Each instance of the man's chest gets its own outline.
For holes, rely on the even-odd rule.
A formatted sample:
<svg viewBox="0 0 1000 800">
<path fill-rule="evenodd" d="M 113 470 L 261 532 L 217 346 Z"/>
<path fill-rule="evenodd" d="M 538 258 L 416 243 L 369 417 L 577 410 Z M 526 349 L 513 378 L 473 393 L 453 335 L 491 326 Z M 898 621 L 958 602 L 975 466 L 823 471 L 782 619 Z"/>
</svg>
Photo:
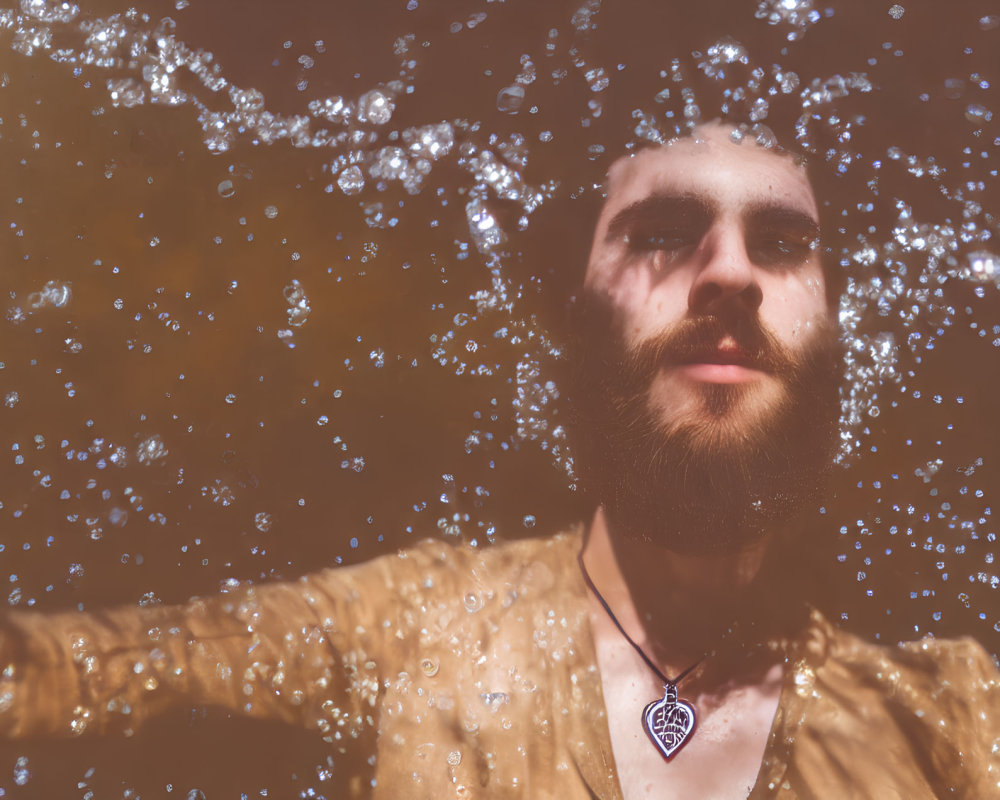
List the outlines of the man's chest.
<svg viewBox="0 0 1000 800">
<path fill-rule="evenodd" d="M 679 752 L 667 762 L 648 737 L 641 720 L 645 705 L 663 696 L 663 686 L 627 643 L 598 643 L 597 653 L 613 751 L 623 795 L 628 800 L 643 798 L 746 798 L 751 792 L 757 777 L 781 694 L 781 667 L 776 665 L 758 685 L 735 688 L 720 695 L 687 700 L 695 707 L 697 722 L 689 740 Z M 678 694 L 685 697 L 683 681 Z"/>
</svg>

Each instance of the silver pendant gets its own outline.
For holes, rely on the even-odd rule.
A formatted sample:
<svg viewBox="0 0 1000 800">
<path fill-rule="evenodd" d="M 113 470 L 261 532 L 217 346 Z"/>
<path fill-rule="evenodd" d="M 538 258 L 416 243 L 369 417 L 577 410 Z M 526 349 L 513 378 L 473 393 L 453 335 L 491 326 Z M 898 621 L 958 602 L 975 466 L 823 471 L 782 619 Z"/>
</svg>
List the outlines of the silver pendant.
<svg viewBox="0 0 1000 800">
<path fill-rule="evenodd" d="M 686 702 L 678 699 L 676 685 L 668 683 L 664 686 L 665 692 L 663 699 L 649 703 L 643 711 L 643 724 L 646 731 L 665 759 L 669 759 L 677 753 L 689 739 L 693 731 L 695 723 L 694 709 Z"/>
</svg>

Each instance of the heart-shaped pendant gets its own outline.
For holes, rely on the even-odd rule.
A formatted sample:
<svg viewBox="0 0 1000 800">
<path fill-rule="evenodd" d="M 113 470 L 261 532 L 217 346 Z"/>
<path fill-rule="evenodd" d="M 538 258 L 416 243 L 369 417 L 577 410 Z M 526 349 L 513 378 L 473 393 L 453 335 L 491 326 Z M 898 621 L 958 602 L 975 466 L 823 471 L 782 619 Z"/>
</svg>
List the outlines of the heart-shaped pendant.
<svg viewBox="0 0 1000 800">
<path fill-rule="evenodd" d="M 665 759 L 669 759 L 677 753 L 689 739 L 693 731 L 695 723 L 694 709 L 686 702 L 677 698 L 677 690 L 674 684 L 669 683 L 665 685 L 665 694 L 663 699 L 649 703 L 643 711 L 643 724 L 648 734 Z"/>
</svg>

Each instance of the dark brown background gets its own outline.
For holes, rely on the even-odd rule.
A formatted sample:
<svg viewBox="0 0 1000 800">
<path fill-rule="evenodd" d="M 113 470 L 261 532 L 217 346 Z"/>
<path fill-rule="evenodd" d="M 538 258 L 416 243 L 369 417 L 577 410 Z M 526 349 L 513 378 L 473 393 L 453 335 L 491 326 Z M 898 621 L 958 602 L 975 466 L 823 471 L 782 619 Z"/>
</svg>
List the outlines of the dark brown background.
<svg viewBox="0 0 1000 800">
<path fill-rule="evenodd" d="M 889 145 L 938 160 L 951 190 L 965 187 L 995 212 L 998 124 L 975 125 L 963 112 L 973 102 L 996 110 L 998 28 L 979 22 L 996 4 L 909 2 L 897 21 L 886 2 L 833 2 L 815 7 L 825 18 L 796 43 L 752 15 L 757 2 L 607 3 L 585 35 L 572 32 L 573 3 L 393 2 L 193 2 L 187 9 L 150 1 L 140 8 L 154 18 L 174 16 L 179 39 L 212 52 L 232 83 L 263 90 L 270 112 L 305 113 L 307 100 L 337 94 L 354 97 L 398 75 L 394 38 L 415 32 L 416 88 L 382 132 L 449 119 L 481 123 L 463 138 L 482 148 L 521 132 L 531 153 L 525 179 L 561 183 L 523 236 L 513 232 L 504 274 L 522 296 L 512 311 L 476 315 L 470 294 L 490 287 L 490 274 L 469 238 L 463 210 L 472 181 L 453 155 L 436 165 L 422 193 L 411 197 L 394 185 L 344 198 L 326 167 L 332 153 L 240 140 L 224 155 L 207 153 L 192 106 L 113 109 L 103 82 L 113 73 L 11 52 L 12 32 L 0 30 L 0 229 L 5 311 L 21 307 L 51 279 L 73 284 L 69 305 L 0 321 L 0 396 L 17 391 L 17 405 L 0 408 L 0 559 L 11 606 L 47 609 L 133 604 L 148 596 L 175 603 L 234 579 L 289 578 L 339 561 L 356 562 L 441 531 L 439 521 L 460 523 L 461 537 L 479 542 L 553 531 L 587 513 L 588 502 L 553 464 L 550 434 L 532 442 L 518 435 L 514 409 L 518 362 L 544 351 L 528 330 L 562 336 L 560 308 L 586 250 L 588 204 L 569 200 L 576 187 L 593 184 L 624 141 L 632 108 L 651 108 L 671 57 L 683 60 L 707 116 L 717 115 L 720 89 L 695 76 L 693 55 L 724 35 L 738 38 L 762 67 L 778 62 L 808 79 L 867 70 L 880 89 L 842 107 L 865 118 L 855 141 L 864 156 L 846 179 L 830 180 L 828 197 L 849 231 L 873 225 L 884 240 L 893 221 L 892 197 L 910 202 L 920 222 L 961 224 L 961 206 L 943 200 L 939 184 L 886 164 L 875 214 L 860 214 L 857 199 Z M 886 640 L 972 634 L 994 653 L 1000 648 L 995 545 L 997 340 L 1000 305 L 996 286 L 944 278 L 920 285 L 921 254 L 910 254 L 904 283 L 928 297 L 865 312 L 861 333 L 890 332 L 900 346 L 901 381 L 879 388 L 849 467 L 836 469 L 829 499 L 808 525 L 825 581 L 825 606 L 858 633 Z M 206 709 L 165 720 L 132 740 L 28 743 L 0 751 L 0 785 L 14 797 L 120 797 L 126 789 L 150 798 L 204 791 L 209 797 L 337 795 L 316 774 L 327 748 L 310 733 L 224 719 Z M 306 288 L 313 311 L 288 348 L 276 335 L 288 325 L 282 289 L 294 278 Z M 514 79 L 527 52 L 539 72 L 518 115 L 498 113 L 495 94 Z M 136 445 L 153 434 L 161 437 L 170 454 L 150 466 L 137 462 Z M 128 465 L 100 467 L 94 439 L 127 448 Z M 368 228 L 361 205 L 376 202 L 399 221 L 393 228 Z M 602 65 L 612 80 L 608 90 L 592 93 L 583 73 Z M 11 772 L 18 756 L 27 756 L 30 780 L 18 787 Z M 123 9 L 103 0 L 85 7 L 84 16 L 105 16 Z M 486 11 L 483 23 L 452 34 L 448 26 Z M 445 340 L 445 366 L 433 360 L 433 336 Z M 516 223 L 518 209 L 494 202 L 500 218 Z M 220 197 L 217 185 L 233 179 L 235 196 Z M 545 56 L 551 28 L 558 31 L 556 54 Z M 253 522 L 261 511 L 273 521 L 264 533 Z M 916 303 L 919 313 L 905 324 L 899 312 Z M 928 481 L 915 471 L 942 460 Z M 604 106 L 596 119 L 586 103 L 596 97 Z M 606 147 L 604 158 L 587 157 L 594 143 Z M 296 61 L 304 53 L 316 59 L 309 71 Z M 385 366 L 376 367 L 369 353 L 382 349 Z M 549 433 L 563 418 L 549 410 Z M 465 447 L 475 430 L 483 445 Z"/>
</svg>

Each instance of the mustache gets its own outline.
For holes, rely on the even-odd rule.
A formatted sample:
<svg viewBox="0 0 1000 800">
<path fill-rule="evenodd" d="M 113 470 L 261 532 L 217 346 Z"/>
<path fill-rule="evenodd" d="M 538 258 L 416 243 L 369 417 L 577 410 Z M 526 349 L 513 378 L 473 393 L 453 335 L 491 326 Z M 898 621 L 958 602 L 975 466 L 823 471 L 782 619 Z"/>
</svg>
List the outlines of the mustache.
<svg viewBox="0 0 1000 800">
<path fill-rule="evenodd" d="M 723 360 L 727 363 L 735 363 L 781 376 L 789 374 L 795 370 L 796 359 L 787 347 L 782 343 L 753 316 L 726 317 L 707 315 L 682 320 L 653 339 L 625 349 L 625 370 L 628 374 L 650 376 L 659 368 L 700 362 L 711 363 Z M 720 350 L 719 344 L 725 339 L 732 340 L 725 350 Z"/>
</svg>

